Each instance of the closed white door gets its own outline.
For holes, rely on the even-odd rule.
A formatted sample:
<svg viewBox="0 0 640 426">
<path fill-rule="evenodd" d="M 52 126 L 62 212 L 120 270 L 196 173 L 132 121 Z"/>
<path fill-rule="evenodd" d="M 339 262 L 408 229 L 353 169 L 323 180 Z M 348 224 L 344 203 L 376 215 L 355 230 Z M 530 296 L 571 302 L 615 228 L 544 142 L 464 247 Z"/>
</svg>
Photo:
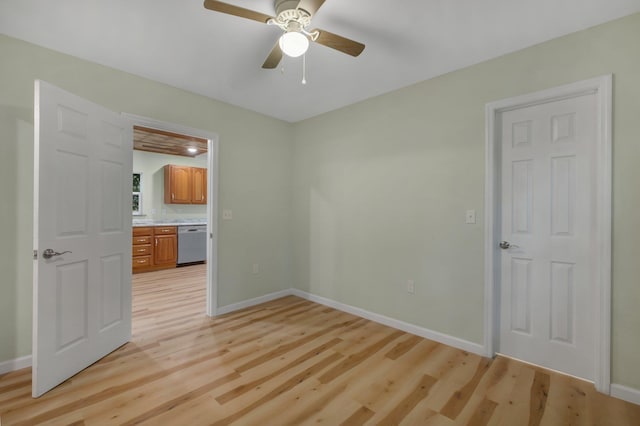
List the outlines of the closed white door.
<svg viewBox="0 0 640 426">
<path fill-rule="evenodd" d="M 597 101 L 595 93 L 503 112 L 497 117 L 501 124 L 502 180 L 501 306 L 499 351 L 506 355 L 590 380 L 594 379 L 594 326 L 591 317 L 595 281 L 592 267 L 595 261 L 595 156 Z"/>
<path fill-rule="evenodd" d="M 34 246 L 33 397 L 37 397 L 93 363 L 128 341 L 131 335 L 131 219 L 132 133 L 131 126 L 117 114 L 41 81 L 35 83 Z"/>
</svg>

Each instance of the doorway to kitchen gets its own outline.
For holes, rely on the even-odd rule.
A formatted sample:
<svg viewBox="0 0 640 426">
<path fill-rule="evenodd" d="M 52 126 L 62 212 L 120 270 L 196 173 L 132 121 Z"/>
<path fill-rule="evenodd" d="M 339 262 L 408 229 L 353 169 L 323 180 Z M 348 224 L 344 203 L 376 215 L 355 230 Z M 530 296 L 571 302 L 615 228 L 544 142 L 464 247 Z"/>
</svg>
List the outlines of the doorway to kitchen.
<svg viewBox="0 0 640 426">
<path fill-rule="evenodd" d="M 153 281 L 179 283 L 180 291 L 185 291 L 184 286 L 191 286 L 194 292 L 200 294 L 204 291 L 206 302 L 204 309 L 208 316 L 216 315 L 217 299 L 217 192 L 218 168 L 218 136 L 214 133 L 132 115 L 125 114 L 133 127 L 133 187 L 132 246 L 133 284 L 148 288 L 142 292 L 154 291 Z M 144 307 L 134 305 L 134 313 Z M 144 300 L 151 301 L 155 298 L 145 297 Z"/>
</svg>

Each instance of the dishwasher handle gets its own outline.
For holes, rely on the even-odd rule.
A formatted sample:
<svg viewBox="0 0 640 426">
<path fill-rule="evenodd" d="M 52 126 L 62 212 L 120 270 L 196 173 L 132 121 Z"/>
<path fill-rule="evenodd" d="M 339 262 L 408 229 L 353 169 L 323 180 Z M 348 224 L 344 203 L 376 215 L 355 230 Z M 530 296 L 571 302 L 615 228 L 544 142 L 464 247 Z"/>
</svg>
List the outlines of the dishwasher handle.
<svg viewBox="0 0 640 426">
<path fill-rule="evenodd" d="M 203 227 L 179 227 L 178 229 L 178 233 L 180 234 L 193 233 L 198 233 L 202 232 L 206 233 L 206 226 L 201 226 Z"/>
</svg>

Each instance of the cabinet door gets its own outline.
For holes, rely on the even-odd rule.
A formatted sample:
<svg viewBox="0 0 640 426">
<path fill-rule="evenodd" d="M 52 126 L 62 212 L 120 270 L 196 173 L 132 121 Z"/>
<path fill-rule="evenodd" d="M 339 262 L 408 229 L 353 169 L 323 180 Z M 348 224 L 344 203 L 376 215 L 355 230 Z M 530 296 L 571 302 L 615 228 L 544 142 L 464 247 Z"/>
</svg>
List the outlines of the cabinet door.
<svg viewBox="0 0 640 426">
<path fill-rule="evenodd" d="M 207 169 L 194 167 L 192 169 L 192 204 L 207 204 Z"/>
<path fill-rule="evenodd" d="M 177 258 L 177 236 L 175 235 L 158 235 L 154 237 L 155 241 L 155 246 L 153 251 L 154 255 L 154 265 L 161 265 L 176 264 Z"/>
<path fill-rule="evenodd" d="M 191 167 L 185 166 L 167 165 L 165 168 L 165 204 L 190 204 L 192 195 L 191 186 Z"/>
</svg>

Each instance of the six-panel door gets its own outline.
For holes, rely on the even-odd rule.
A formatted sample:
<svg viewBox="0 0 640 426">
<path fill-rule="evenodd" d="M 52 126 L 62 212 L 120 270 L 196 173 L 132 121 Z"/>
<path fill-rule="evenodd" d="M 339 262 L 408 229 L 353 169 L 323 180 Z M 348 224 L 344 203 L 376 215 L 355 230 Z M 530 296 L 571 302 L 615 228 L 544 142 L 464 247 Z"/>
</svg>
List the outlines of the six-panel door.
<svg viewBox="0 0 640 426">
<path fill-rule="evenodd" d="M 595 186 L 592 172 L 596 137 L 596 96 L 589 94 L 517 109 L 501 113 L 502 131 L 502 238 L 513 246 L 502 251 L 500 352 L 520 359 L 587 379 L 594 378 L 594 347 L 593 326 L 590 315 L 594 283 L 591 267 L 592 247 L 597 241 L 593 231 Z"/>
</svg>

